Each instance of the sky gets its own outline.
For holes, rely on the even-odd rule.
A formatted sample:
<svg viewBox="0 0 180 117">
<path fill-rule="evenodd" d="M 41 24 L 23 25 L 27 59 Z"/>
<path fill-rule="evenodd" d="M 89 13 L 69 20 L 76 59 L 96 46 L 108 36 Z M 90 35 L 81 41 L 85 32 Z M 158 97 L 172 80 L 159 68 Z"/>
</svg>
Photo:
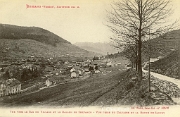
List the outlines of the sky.
<svg viewBox="0 0 180 117">
<path fill-rule="evenodd" d="M 109 29 L 106 25 L 107 14 L 106 9 L 107 11 L 110 7 L 110 3 L 112 3 L 112 0 L 13 0 L 9 1 L 5 0 L 0 0 L 0 23 L 5 24 L 9 24 L 21 26 L 31 26 L 40 27 L 48 30 L 54 33 L 68 41 L 72 43 L 79 42 L 109 42 L 112 35 L 111 31 Z M 178 0 L 172 0 L 172 4 L 173 6 L 174 12 L 173 16 L 170 16 L 174 19 L 178 19 L 180 15 L 179 13 L 180 9 L 180 1 Z M 57 8 L 58 5 L 60 7 L 65 6 L 73 6 L 77 8 Z M 40 8 L 27 8 L 27 5 L 34 6 L 40 6 L 42 7 Z M 43 8 L 42 6 L 55 6 L 55 8 Z"/>
</svg>

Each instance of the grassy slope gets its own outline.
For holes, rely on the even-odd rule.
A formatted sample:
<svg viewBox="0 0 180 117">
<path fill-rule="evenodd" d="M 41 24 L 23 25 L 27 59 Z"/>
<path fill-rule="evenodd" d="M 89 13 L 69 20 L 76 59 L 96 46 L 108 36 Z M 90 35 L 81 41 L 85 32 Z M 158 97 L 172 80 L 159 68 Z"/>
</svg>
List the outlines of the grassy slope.
<svg viewBox="0 0 180 117">
<path fill-rule="evenodd" d="M 160 73 L 169 76 L 177 78 L 178 76 L 178 69 L 180 73 L 180 58 L 179 60 L 180 53 L 180 45 L 179 47 L 180 41 L 180 30 L 176 30 L 169 32 L 161 36 L 151 40 L 143 43 L 144 47 L 148 47 L 147 46 L 150 41 L 151 45 L 151 58 L 156 58 L 160 56 L 164 56 L 165 58 L 156 62 L 151 66 L 153 70 L 157 72 L 158 69 L 162 70 L 161 71 L 157 73 Z M 148 50 L 147 50 L 143 48 L 142 51 L 142 60 L 143 62 L 147 62 L 149 57 L 148 56 Z M 170 50 L 172 49 L 176 50 L 174 51 Z M 179 51 L 177 51 L 178 49 Z M 179 63 L 179 67 L 178 65 Z M 180 79 L 180 76 L 179 77 Z"/>
<path fill-rule="evenodd" d="M 161 56 L 169 55 L 167 54 L 171 53 L 171 49 L 176 49 L 177 51 L 178 47 L 178 42 L 180 39 L 180 30 L 175 30 L 170 32 L 169 32 L 161 36 L 154 39 L 150 40 L 151 46 L 151 51 L 152 55 L 151 53 L 152 58 L 157 57 L 163 55 Z"/>
<path fill-rule="evenodd" d="M 86 56 L 91 56 L 98 55 L 92 52 L 89 52 L 78 47 L 74 45 L 55 34 L 47 30 L 41 28 L 35 27 L 26 27 L 11 25 L 4 24 L 0 24 L 0 57 L 27 57 L 32 55 L 35 56 L 47 57 L 60 56 L 68 54 L 72 56 L 79 56 L 77 57 Z"/>
<path fill-rule="evenodd" d="M 152 64 L 151 68 L 156 72 L 160 73 L 161 74 L 176 78 L 178 78 L 178 61 L 178 57 L 179 55 L 178 50 L 180 38 L 180 30 L 176 30 L 169 32 L 162 36 L 154 39 L 150 41 L 152 46 L 152 48 L 151 52 L 152 52 L 151 56 L 152 58 L 160 56 L 165 56 L 165 58 L 159 60 Z M 175 51 L 171 51 L 171 49 L 175 49 Z"/>
<path fill-rule="evenodd" d="M 161 74 L 176 78 L 178 78 L 178 51 L 174 51 L 167 56 L 166 57 L 159 60 L 153 63 L 152 62 L 151 68 L 154 71 Z"/>
<path fill-rule="evenodd" d="M 56 56 L 60 56 L 68 54 L 72 56 L 82 56 L 80 55 L 88 56 L 92 56 L 94 53 L 89 52 L 85 50 L 81 49 L 78 47 L 68 43 L 58 43 L 56 47 L 33 40 L 29 39 L 10 40 L 5 39 L 1 39 L 0 47 L 4 49 L 5 51 L 5 48 L 9 48 L 5 53 L 1 53 L 5 58 L 5 56 L 12 57 L 28 57 L 32 55 L 34 56 L 51 57 Z"/>
<path fill-rule="evenodd" d="M 0 39 L 12 39 L 16 40 L 21 39 L 30 39 L 35 40 L 39 42 L 46 43 L 44 44 L 49 44 L 54 46 L 58 43 L 71 43 L 66 40 L 65 40 L 57 35 L 47 30 L 37 27 L 27 27 L 11 25 L 4 24 L 0 24 Z"/>
<path fill-rule="evenodd" d="M 179 69 L 178 62 L 179 54 L 178 52 L 179 48 L 180 34 L 180 30 L 175 30 L 170 32 L 169 32 L 160 37 L 150 40 L 152 48 L 151 52 L 151 56 L 152 58 L 160 56 L 165 56 L 165 58 L 159 60 L 152 64 L 151 68 L 156 72 L 157 72 L 161 74 L 176 78 L 178 78 L 178 67 Z M 175 49 L 175 51 L 171 51 L 171 49 Z M 144 56 L 144 58 L 148 58 L 146 57 Z M 146 55 L 145 52 L 144 55 Z"/>
</svg>

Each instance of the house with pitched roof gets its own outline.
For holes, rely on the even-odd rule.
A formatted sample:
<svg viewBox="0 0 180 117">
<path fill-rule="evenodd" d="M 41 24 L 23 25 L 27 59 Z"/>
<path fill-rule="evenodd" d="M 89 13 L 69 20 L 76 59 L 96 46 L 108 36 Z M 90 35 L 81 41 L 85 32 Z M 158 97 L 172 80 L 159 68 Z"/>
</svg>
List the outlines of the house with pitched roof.
<svg viewBox="0 0 180 117">
<path fill-rule="evenodd" d="M 70 71 L 71 75 L 71 78 L 75 78 L 79 77 L 79 73 L 78 70 L 73 67 Z"/>
<path fill-rule="evenodd" d="M 12 78 L 11 79 L 3 80 L 0 81 L 0 96 L 4 96 L 14 94 L 20 93 L 21 91 L 21 85 L 20 81 L 16 80 L 18 79 Z"/>
<path fill-rule="evenodd" d="M 58 84 L 63 82 L 65 78 L 65 76 L 55 76 L 48 78 L 45 82 L 45 83 L 47 87 Z"/>
</svg>

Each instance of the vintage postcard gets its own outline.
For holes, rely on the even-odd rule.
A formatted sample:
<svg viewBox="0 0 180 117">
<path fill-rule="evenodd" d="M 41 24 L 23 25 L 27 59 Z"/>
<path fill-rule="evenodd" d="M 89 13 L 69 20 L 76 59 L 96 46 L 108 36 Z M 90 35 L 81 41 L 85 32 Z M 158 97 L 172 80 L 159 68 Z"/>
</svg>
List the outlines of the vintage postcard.
<svg viewBox="0 0 180 117">
<path fill-rule="evenodd" d="M 118 116 L 157 117 L 170 117 L 168 116 L 180 117 L 180 57 L 179 59 L 180 51 L 180 0 L 0 0 L 0 117 L 30 117 L 34 116 L 55 117 L 68 117 L 73 116 L 77 117 L 86 116 L 110 116 L 114 117 Z"/>
</svg>

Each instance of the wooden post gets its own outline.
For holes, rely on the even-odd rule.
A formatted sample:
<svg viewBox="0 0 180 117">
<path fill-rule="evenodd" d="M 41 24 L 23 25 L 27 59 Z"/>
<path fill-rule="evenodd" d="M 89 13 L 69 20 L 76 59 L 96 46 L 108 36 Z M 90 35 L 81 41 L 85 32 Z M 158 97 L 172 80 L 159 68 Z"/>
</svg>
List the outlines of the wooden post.
<svg viewBox="0 0 180 117">
<path fill-rule="evenodd" d="M 151 78 L 150 74 L 151 76 L 150 71 L 150 60 L 151 54 L 151 50 L 150 37 L 150 27 L 149 30 L 149 46 L 148 44 L 149 48 L 149 67 L 148 71 L 149 75 L 148 74 L 149 78 L 148 77 L 149 81 L 149 93 L 150 91 L 150 78 Z"/>
</svg>

